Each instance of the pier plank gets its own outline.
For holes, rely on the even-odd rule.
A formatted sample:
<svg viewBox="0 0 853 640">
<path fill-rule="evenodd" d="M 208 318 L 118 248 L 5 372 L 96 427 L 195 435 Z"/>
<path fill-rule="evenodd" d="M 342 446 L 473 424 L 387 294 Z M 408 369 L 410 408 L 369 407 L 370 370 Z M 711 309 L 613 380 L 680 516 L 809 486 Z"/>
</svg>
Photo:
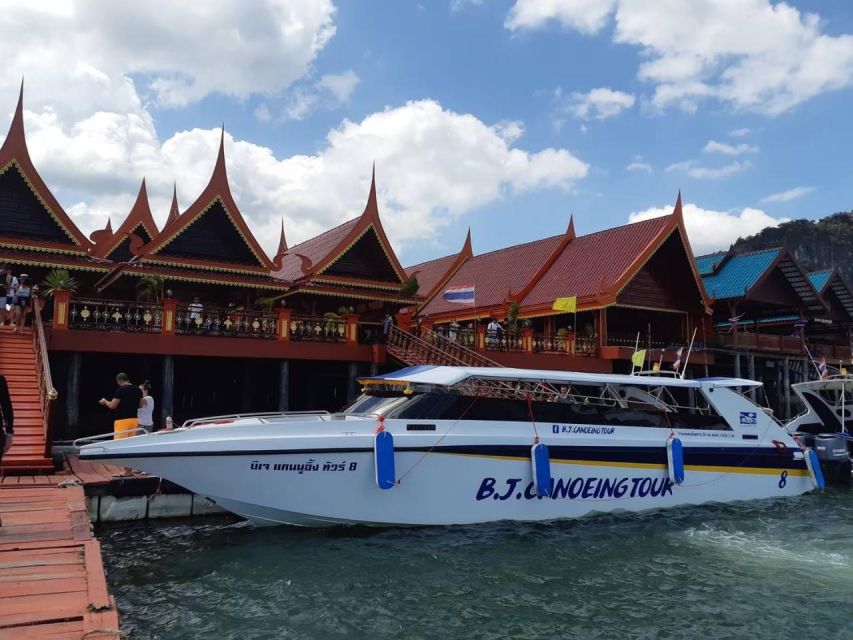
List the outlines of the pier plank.
<svg viewBox="0 0 853 640">
<path fill-rule="evenodd" d="M 60 488 L 48 485 L 43 476 L 27 481 L 6 484 L 7 476 L 0 485 L 0 514 L 4 521 L 0 531 L 0 640 L 58 639 L 108 638 L 116 640 L 120 639 L 118 615 L 114 600 L 108 593 L 100 546 L 92 534 L 92 526 L 88 519 L 83 488 L 79 486 Z M 60 482 L 77 477 L 70 474 L 59 474 Z"/>
</svg>

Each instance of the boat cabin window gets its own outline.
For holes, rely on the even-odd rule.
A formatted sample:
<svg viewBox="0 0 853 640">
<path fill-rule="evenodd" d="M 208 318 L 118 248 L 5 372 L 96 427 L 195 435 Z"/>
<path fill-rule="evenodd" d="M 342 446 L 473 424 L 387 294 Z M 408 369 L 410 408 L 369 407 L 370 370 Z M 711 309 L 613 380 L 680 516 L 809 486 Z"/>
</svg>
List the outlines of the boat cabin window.
<svg viewBox="0 0 853 640">
<path fill-rule="evenodd" d="M 351 406 L 346 413 L 381 414 L 388 418 L 411 420 L 473 420 L 507 422 L 526 422 L 576 424 L 716 430 L 731 430 L 730 425 L 717 413 L 698 389 L 665 386 L 655 387 L 640 385 L 579 385 L 500 382 L 494 385 L 482 384 L 466 384 L 459 387 L 433 387 L 420 390 L 411 388 L 406 396 L 400 392 L 370 391 Z M 396 399 L 389 403 L 389 397 Z"/>
</svg>

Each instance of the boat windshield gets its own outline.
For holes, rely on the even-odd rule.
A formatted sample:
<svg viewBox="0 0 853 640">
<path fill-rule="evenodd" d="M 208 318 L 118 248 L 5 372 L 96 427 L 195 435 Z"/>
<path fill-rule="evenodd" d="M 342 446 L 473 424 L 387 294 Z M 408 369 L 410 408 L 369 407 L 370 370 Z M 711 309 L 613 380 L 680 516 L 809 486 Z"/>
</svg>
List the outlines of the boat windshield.
<svg viewBox="0 0 853 640">
<path fill-rule="evenodd" d="M 365 416 L 376 415 L 386 415 L 389 410 L 397 405 L 405 402 L 409 397 L 400 392 L 390 391 L 383 391 L 366 394 L 363 394 L 358 397 L 347 407 L 343 409 L 340 413 L 347 415 L 361 415 Z"/>
</svg>

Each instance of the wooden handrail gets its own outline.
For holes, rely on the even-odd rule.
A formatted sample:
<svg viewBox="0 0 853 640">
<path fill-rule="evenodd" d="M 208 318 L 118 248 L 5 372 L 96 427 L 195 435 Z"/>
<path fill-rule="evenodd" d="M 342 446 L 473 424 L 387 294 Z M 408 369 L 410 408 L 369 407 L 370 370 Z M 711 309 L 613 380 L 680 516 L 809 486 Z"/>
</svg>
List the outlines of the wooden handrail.
<svg viewBox="0 0 853 640">
<path fill-rule="evenodd" d="M 34 354 L 37 362 L 40 400 L 42 410 L 43 428 L 45 443 L 45 456 L 49 452 L 51 444 L 50 439 L 50 413 L 51 403 L 58 398 L 58 393 L 53 384 L 50 370 L 46 340 L 41 315 L 40 299 L 36 298 L 32 301 Z"/>
<path fill-rule="evenodd" d="M 452 340 L 448 337 L 428 329 L 422 329 L 422 335 L 426 336 L 432 343 L 443 351 L 455 355 L 464 364 L 471 366 L 496 367 L 504 367 L 502 365 L 484 355 L 465 346 L 456 341 Z"/>
</svg>

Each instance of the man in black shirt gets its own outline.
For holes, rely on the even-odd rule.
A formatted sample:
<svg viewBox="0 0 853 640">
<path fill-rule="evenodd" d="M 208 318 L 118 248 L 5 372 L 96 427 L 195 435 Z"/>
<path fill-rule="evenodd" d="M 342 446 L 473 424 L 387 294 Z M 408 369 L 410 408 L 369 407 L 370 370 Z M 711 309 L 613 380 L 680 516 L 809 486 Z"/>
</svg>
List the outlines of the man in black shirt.
<svg viewBox="0 0 853 640">
<path fill-rule="evenodd" d="M 5 453 L 9 450 L 12 445 L 13 437 L 13 411 L 10 394 L 6 380 L 4 376 L 0 375 L 0 462 Z M 0 520 L 0 525 L 2 525 L 2 520 Z"/>
<path fill-rule="evenodd" d="M 114 423 L 114 438 L 117 439 L 131 436 L 136 434 L 123 432 L 135 430 L 138 426 L 138 411 L 142 402 L 142 393 L 138 386 L 131 384 L 129 377 L 126 373 L 120 373 L 115 377 L 118 387 L 114 393 L 112 399 L 100 398 L 99 403 L 116 412 Z"/>
</svg>

